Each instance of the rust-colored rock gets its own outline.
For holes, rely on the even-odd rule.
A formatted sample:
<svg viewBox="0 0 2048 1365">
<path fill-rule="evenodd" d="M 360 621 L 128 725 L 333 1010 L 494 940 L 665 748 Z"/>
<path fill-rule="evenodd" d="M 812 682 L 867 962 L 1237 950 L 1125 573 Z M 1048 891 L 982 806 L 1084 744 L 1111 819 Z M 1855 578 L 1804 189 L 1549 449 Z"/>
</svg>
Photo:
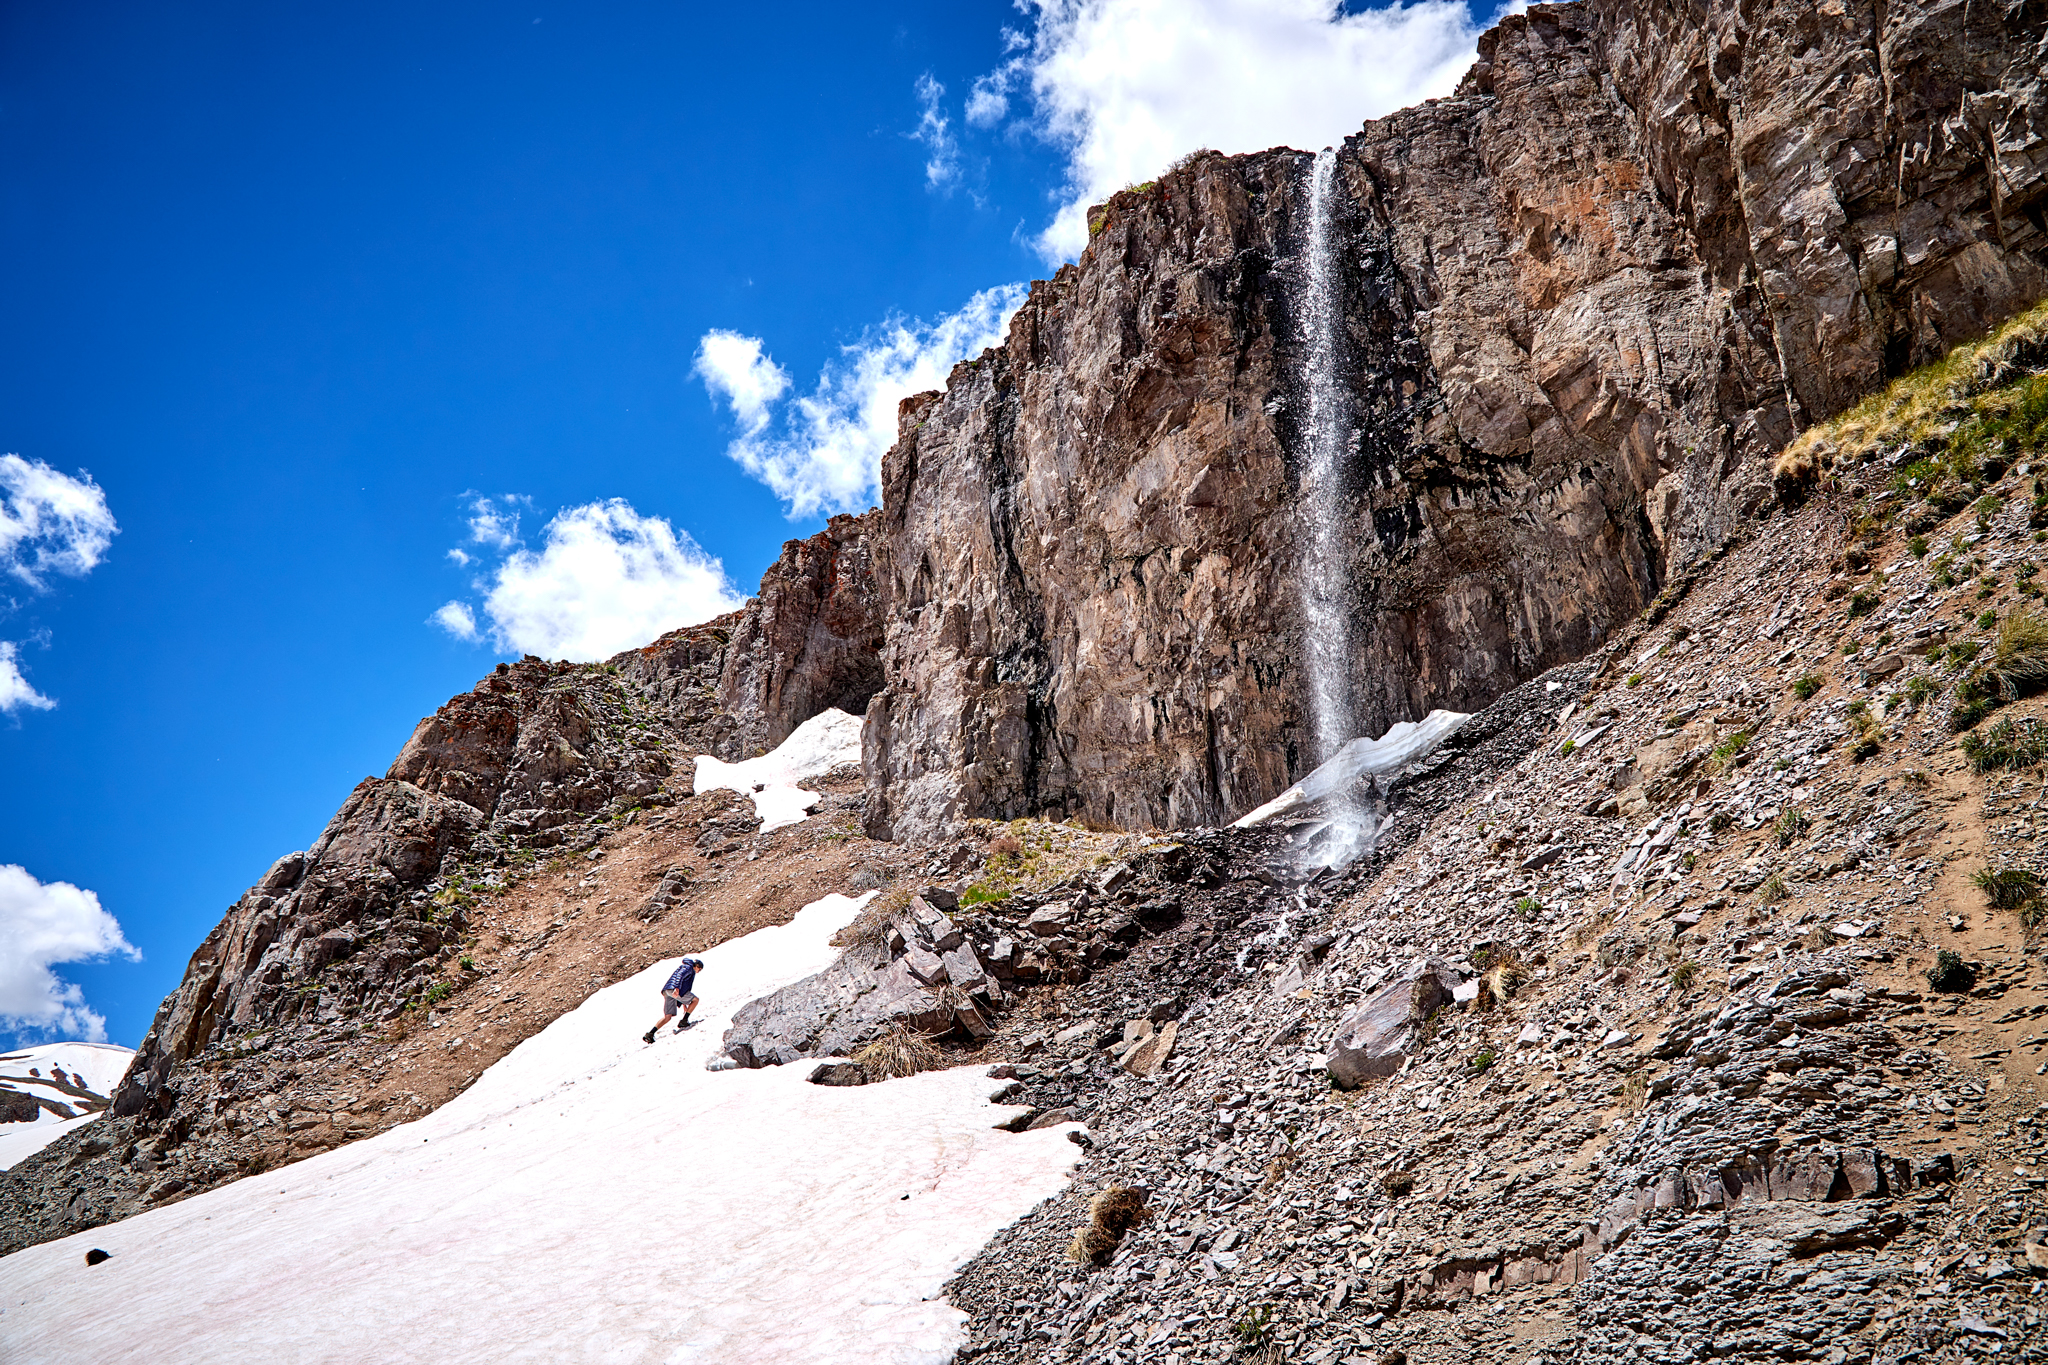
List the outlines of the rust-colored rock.
<svg viewBox="0 0 2048 1365">
<path fill-rule="evenodd" d="M 1354 733 L 1373 733 L 1438 706 L 1472 710 L 1545 667 L 1582 654 L 1769 498 L 1768 457 L 1796 432 L 2047 293 L 2048 114 L 2041 11 L 1959 7 L 1596 1 L 1515 15 L 1488 34 L 1459 94 L 1373 122 L 1340 149 L 1336 217 L 1345 300 L 1340 329 L 1356 450 L 1346 474 Z M 1082 261 L 1035 287 L 1002 346 L 954 370 L 947 391 L 906 401 L 900 441 L 886 461 L 879 575 L 891 634 L 867 736 L 871 831 L 919 839 L 971 817 L 1053 812 L 1131 828 L 1220 822 L 1269 799 L 1310 767 L 1302 674 L 1299 319 L 1310 156 L 1281 150 L 1245 157 L 1204 156 L 1105 205 Z"/>
</svg>

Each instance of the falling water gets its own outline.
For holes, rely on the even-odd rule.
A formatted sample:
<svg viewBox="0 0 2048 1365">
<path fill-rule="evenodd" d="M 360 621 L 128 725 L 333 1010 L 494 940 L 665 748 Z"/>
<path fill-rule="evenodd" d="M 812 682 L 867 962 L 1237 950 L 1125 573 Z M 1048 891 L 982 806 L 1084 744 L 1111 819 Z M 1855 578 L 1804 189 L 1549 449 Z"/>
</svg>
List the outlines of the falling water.
<svg viewBox="0 0 2048 1365">
<path fill-rule="evenodd" d="M 1339 323 L 1342 313 L 1332 219 L 1337 155 L 1327 147 L 1315 157 L 1311 182 L 1306 284 L 1301 310 L 1307 341 L 1302 386 L 1308 400 L 1302 503 L 1307 525 L 1306 549 L 1299 578 L 1303 599 L 1307 669 L 1316 762 L 1329 763 L 1354 736 L 1350 684 L 1349 578 L 1342 539 L 1341 469 L 1351 438 L 1345 386 L 1340 373 Z M 1322 867 L 1342 868 L 1374 848 L 1382 819 L 1381 794 L 1375 779 L 1347 784 L 1326 799 L 1325 822 L 1298 832 L 1300 860 L 1306 873 Z"/>
<path fill-rule="evenodd" d="M 1353 736 L 1348 679 L 1350 644 L 1346 603 L 1348 579 L 1340 541 L 1340 468 L 1350 437 L 1345 391 L 1339 372 L 1338 328 L 1341 309 L 1331 220 L 1336 161 L 1334 150 L 1326 148 L 1315 157 L 1311 186 L 1306 290 L 1301 311 L 1306 331 L 1305 369 L 1302 386 L 1308 399 L 1307 452 L 1303 492 L 1309 539 L 1300 577 L 1307 634 L 1306 651 L 1316 763 L 1327 761 Z"/>
</svg>

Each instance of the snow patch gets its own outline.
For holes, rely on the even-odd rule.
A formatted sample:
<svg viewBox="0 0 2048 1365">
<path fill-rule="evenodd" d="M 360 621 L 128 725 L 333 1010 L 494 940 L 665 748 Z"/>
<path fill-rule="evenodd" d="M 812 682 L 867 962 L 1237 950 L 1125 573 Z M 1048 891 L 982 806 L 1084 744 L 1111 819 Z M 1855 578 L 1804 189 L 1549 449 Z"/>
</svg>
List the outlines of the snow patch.
<svg viewBox="0 0 2048 1365">
<path fill-rule="evenodd" d="M 1331 758 L 1285 792 L 1235 821 L 1233 827 L 1251 827 L 1346 790 L 1363 778 L 1384 776 L 1425 757 L 1471 718 L 1469 714 L 1438 709 L 1430 712 L 1422 721 L 1396 723 L 1378 740 L 1359 738 L 1347 742 Z"/>
<path fill-rule="evenodd" d="M 0 1054 L 0 1088 L 20 1092 L 82 1112 L 89 1108 L 77 1091 L 82 1088 L 103 1106 L 125 1074 L 133 1058 L 133 1050 L 115 1045 L 65 1041 Z M 49 1109 L 40 1109 L 34 1121 L 0 1124 L 0 1170 L 5 1170 L 69 1132 L 97 1118 L 102 1110 L 94 1108 L 67 1118 Z"/>
<path fill-rule="evenodd" d="M 862 1087 L 809 1086 L 805 1067 L 705 1071 L 735 1008 L 831 962 L 829 938 L 865 901 L 831 895 L 782 925 L 701 951 L 699 1027 L 642 1045 L 673 958 L 600 992 L 506 1056 L 464 1093 L 421 1121 L 164 1208 L 8 1256 L 0 1300 L 11 1365 L 80 1360 L 366 1362 L 401 1360 L 619 1362 L 749 1361 L 752 1365 L 945 1363 L 963 1341 L 964 1314 L 937 1297 L 945 1280 L 996 1232 L 1063 1187 L 1080 1153 L 1064 1127 L 1014 1135 L 991 1127 L 1017 1110 L 986 1102 L 1000 1084 L 970 1066 Z M 82 1255 L 96 1245 L 113 1258 L 87 1270 Z"/>
<path fill-rule="evenodd" d="M 801 789 L 800 784 L 847 766 L 860 765 L 863 718 L 835 709 L 828 709 L 797 727 L 781 745 L 765 755 L 731 764 L 710 756 L 697 756 L 693 791 L 697 794 L 724 788 L 752 796 L 762 833 L 802 821 L 821 798 L 818 793 Z"/>
</svg>

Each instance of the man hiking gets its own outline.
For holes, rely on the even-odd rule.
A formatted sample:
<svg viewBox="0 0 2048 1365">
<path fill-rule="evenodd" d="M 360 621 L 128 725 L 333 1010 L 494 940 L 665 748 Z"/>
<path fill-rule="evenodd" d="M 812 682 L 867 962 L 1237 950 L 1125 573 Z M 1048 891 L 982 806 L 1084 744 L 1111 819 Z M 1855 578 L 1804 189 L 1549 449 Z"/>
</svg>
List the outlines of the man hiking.
<svg viewBox="0 0 2048 1365">
<path fill-rule="evenodd" d="M 662 989 L 663 1017 L 643 1035 L 643 1042 L 651 1044 L 661 1026 L 680 1011 L 682 1015 L 677 1032 L 692 1027 L 691 1013 L 699 1004 L 698 998 L 692 991 L 695 975 L 704 965 L 701 959 L 686 956 Z"/>
</svg>

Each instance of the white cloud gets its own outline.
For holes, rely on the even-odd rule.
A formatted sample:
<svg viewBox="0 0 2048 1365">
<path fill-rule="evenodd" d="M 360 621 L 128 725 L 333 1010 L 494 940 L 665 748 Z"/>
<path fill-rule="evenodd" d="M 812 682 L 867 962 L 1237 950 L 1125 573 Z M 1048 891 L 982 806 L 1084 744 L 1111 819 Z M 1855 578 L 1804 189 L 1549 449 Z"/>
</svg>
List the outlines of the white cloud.
<svg viewBox="0 0 2048 1365">
<path fill-rule="evenodd" d="M 971 126 L 984 128 L 996 126 L 1009 114 L 1009 83 L 1004 70 L 980 77 L 971 88 L 965 111 L 966 119 Z"/>
<path fill-rule="evenodd" d="M 0 714 L 11 714 L 22 708 L 48 710 L 57 704 L 51 699 L 39 693 L 26 679 L 20 668 L 18 660 L 18 644 L 0 640 Z"/>
<path fill-rule="evenodd" d="M 760 341 L 728 332 L 708 333 L 699 350 L 697 371 L 714 393 L 726 399 L 742 431 L 727 453 L 782 498 L 792 519 L 833 511 L 859 511 L 872 504 L 878 492 L 881 458 L 897 437 L 897 404 L 914 393 L 942 388 L 953 365 L 1002 342 L 1010 317 L 1028 296 L 1027 286 L 1015 283 L 978 292 L 963 308 L 932 323 L 898 318 L 843 349 L 839 358 L 826 366 L 814 391 L 781 407 L 781 433 L 770 434 L 776 403 L 787 383 L 786 374 L 762 353 Z M 706 365 L 714 338 L 745 365 Z M 770 394 L 755 376 L 769 370 L 782 381 Z"/>
<path fill-rule="evenodd" d="M 1003 118 L 1012 91 L 1029 89 L 1036 129 L 1067 151 L 1066 200 L 1038 241 L 1048 260 L 1072 259 L 1086 244 L 1086 209 L 1127 184 L 1154 177 L 1181 156 L 1204 147 L 1238 154 L 1283 145 L 1312 150 L 1336 143 L 1370 118 L 1452 90 L 1473 59 L 1479 29 L 1461 0 L 1427 0 L 1346 14 L 1328 0 L 1029 0 L 1037 19 L 1029 50 L 976 82 L 968 106 L 969 122 L 985 127 Z"/>
<path fill-rule="evenodd" d="M 95 894 L 65 882 L 40 883 L 20 865 L 0 865 L 0 939 L 8 948 L 0 957 L 0 1026 L 46 1035 L 95 1042 L 106 1040 L 104 1016 L 86 1006 L 81 989 L 56 977 L 50 967 L 118 954 L 137 960 L 141 955 L 127 943 L 115 918 L 104 910 Z"/>
<path fill-rule="evenodd" d="M 429 619 L 433 624 L 437 624 L 457 639 L 467 642 L 476 642 L 481 639 L 473 611 L 468 604 L 459 600 L 451 600 L 435 611 Z"/>
<path fill-rule="evenodd" d="M 44 576 L 51 573 L 81 577 L 100 563 L 118 529 L 102 490 L 88 476 L 70 477 L 39 461 L 29 461 L 16 454 L 0 455 L 0 571 L 41 592 L 46 586 Z"/>
<path fill-rule="evenodd" d="M 541 550 L 517 549 L 494 570 L 483 605 L 495 641 L 505 650 L 588 662 L 649 642 L 664 632 L 709 619 L 742 604 L 719 563 L 661 517 L 643 517 L 621 498 L 562 510 L 544 527 Z M 464 603 L 450 602 L 431 618 L 460 637 L 462 624 L 475 634 L 477 620 Z"/>
<path fill-rule="evenodd" d="M 772 417 L 773 407 L 791 385 L 787 373 L 764 355 L 762 341 L 730 330 L 714 329 L 702 337 L 694 362 L 694 371 L 714 393 L 724 396 L 744 432 L 750 436 L 764 429 Z"/>
<path fill-rule="evenodd" d="M 528 500 L 515 496 L 497 499 L 471 494 L 468 526 L 472 543 L 502 551 L 511 549 L 520 543 L 518 505 Z M 451 558 L 462 555 L 461 562 L 466 564 L 468 557 L 458 550 L 451 552 Z"/>
<path fill-rule="evenodd" d="M 959 173 L 958 144 L 950 128 L 950 121 L 940 107 L 946 88 L 927 73 L 920 76 L 914 86 L 921 110 L 919 124 L 910 137 L 926 146 L 928 156 L 925 169 L 928 187 L 940 189 L 956 179 Z"/>
</svg>

